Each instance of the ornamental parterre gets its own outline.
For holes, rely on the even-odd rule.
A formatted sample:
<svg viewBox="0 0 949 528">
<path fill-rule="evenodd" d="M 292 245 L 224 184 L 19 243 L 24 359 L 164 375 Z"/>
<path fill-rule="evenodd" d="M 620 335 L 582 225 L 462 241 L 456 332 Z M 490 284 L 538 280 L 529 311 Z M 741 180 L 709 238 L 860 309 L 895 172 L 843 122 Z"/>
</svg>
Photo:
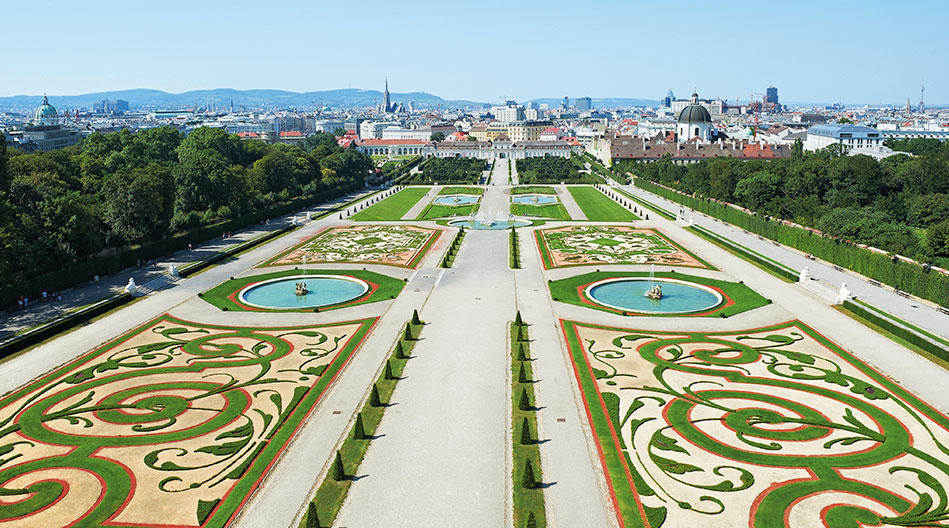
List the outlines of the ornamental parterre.
<svg viewBox="0 0 949 528">
<path fill-rule="evenodd" d="M 353 263 L 380 264 L 411 268 L 415 268 L 431 245 L 442 231 L 437 229 L 406 225 L 356 225 L 331 227 L 307 239 L 285 252 L 265 262 L 261 266 L 302 265 L 304 255 L 307 263 Z"/>
<path fill-rule="evenodd" d="M 165 315 L 0 400 L 0 525 L 40 527 L 69 526 L 220 527 L 227 526 L 376 320 L 370 319 L 327 325 L 291 328 L 236 328 L 187 322 Z"/>
<path fill-rule="evenodd" d="M 742 332 L 715 333 L 659 332 L 615 328 L 561 321 L 620 521 L 627 527 L 692 527 L 735 526 L 808 528 L 819 525 L 837 528 L 864 526 L 949 526 L 946 485 L 949 481 L 949 420 L 798 321 Z"/>
<path fill-rule="evenodd" d="M 537 230 L 535 234 L 546 269 L 569 266 L 600 264 L 655 264 L 702 268 L 713 268 L 705 262 L 677 245 L 654 229 L 640 229 L 624 226 L 575 225 L 557 228 Z"/>
</svg>

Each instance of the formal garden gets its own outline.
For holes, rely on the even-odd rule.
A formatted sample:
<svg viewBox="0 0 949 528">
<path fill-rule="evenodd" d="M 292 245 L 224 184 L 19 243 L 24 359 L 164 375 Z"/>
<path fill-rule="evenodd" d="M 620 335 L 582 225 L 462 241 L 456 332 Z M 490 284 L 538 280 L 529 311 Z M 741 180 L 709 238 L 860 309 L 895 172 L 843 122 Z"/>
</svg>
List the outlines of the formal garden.
<svg viewBox="0 0 949 528">
<path fill-rule="evenodd" d="M 946 501 L 949 478 L 949 419 L 797 320 L 762 328 L 723 332 L 665 332 L 608 327 L 562 320 L 562 326 L 619 521 L 623 526 L 711 526 L 746 524 L 758 527 L 813 527 L 817 520 L 832 528 L 863 526 L 942 526 L 949 518 Z"/>
<path fill-rule="evenodd" d="M 545 269 L 570 266 L 604 264 L 653 264 L 713 269 L 714 267 L 660 233 L 657 229 L 640 229 L 623 226 L 573 225 L 557 228 L 535 230 L 535 236 Z"/>
<path fill-rule="evenodd" d="M 488 166 L 485 160 L 469 158 L 428 158 L 419 165 L 420 172 L 410 176 L 402 183 L 411 185 L 412 184 L 430 185 L 437 184 L 478 184 L 482 178 Z"/>
<path fill-rule="evenodd" d="M 409 268 L 415 268 L 441 233 L 441 229 L 436 229 L 405 225 L 351 225 L 331 227 L 305 240 L 261 264 L 260 266 L 300 266 L 305 264 L 328 263 L 348 263 L 381 264 Z"/>
<path fill-rule="evenodd" d="M 546 186 L 524 186 L 511 189 L 511 199 L 510 212 L 516 216 L 524 216 L 555 219 L 560 220 L 570 220 L 569 214 L 564 206 L 560 201 L 554 188 Z"/>
<path fill-rule="evenodd" d="M 243 328 L 194 323 L 163 315 L 0 399 L 0 492 L 0 523 L 21 526 L 188 526 L 221 527 L 229 524 L 374 324 L 375 319 L 286 328 Z"/>
</svg>

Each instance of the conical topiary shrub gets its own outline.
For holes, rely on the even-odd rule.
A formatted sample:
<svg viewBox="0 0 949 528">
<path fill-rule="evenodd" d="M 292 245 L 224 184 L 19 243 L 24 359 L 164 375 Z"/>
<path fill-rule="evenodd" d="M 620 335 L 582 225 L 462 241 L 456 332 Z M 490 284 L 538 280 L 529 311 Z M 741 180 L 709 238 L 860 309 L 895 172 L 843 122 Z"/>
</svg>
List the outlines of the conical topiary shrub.
<svg viewBox="0 0 949 528">
<path fill-rule="evenodd" d="M 353 429 L 353 438 L 359 440 L 363 440 L 367 438 L 365 431 L 364 424 L 361 412 L 357 414 L 355 423 Z"/>
<path fill-rule="evenodd" d="M 341 481 L 345 479 L 346 475 L 342 460 L 341 455 L 337 449 L 335 457 L 332 468 L 332 475 L 333 479 L 337 481 Z M 531 476 L 533 475 L 531 472 Z"/>
<path fill-rule="evenodd" d="M 525 525 L 525 528 L 537 528 L 537 522 L 535 516 L 533 512 L 529 512 Z"/>
<path fill-rule="evenodd" d="M 413 324 L 417 325 L 422 324 L 422 322 L 419 317 L 418 313 L 416 308 L 416 310 L 413 310 L 412 323 Z"/>
<path fill-rule="evenodd" d="M 403 348 L 401 341 L 396 343 L 394 352 L 394 356 L 398 359 L 407 359 L 408 357 Z"/>
<path fill-rule="evenodd" d="M 530 399 L 527 392 L 526 388 L 522 388 L 518 406 L 520 410 L 527 411 L 532 410 Z"/>
<path fill-rule="evenodd" d="M 518 350 L 517 359 L 520 361 L 525 361 L 531 359 L 527 351 L 527 347 L 523 344 L 516 344 Z"/>
<path fill-rule="evenodd" d="M 518 329 L 517 336 L 517 340 L 523 342 L 529 341 L 528 337 L 528 333 L 526 327 L 524 326 L 519 326 Z"/>
<path fill-rule="evenodd" d="M 522 430 L 520 442 L 523 445 L 529 445 L 533 443 L 533 440 L 531 436 L 529 422 L 525 416 L 522 421 L 521 432 Z"/>
<path fill-rule="evenodd" d="M 312 501 L 308 503 L 306 521 L 305 528 L 322 528 L 319 520 L 315 503 Z"/>
<path fill-rule="evenodd" d="M 410 325 L 406 324 L 408 325 L 405 326 L 403 339 L 407 341 L 413 341 L 414 339 Z"/>
<path fill-rule="evenodd" d="M 375 407 L 382 407 L 383 403 L 381 400 L 377 385 L 373 383 L 370 395 L 370 406 Z"/>
<path fill-rule="evenodd" d="M 384 379 L 388 380 L 392 380 L 396 379 L 391 366 L 391 362 L 387 361 L 385 365 L 384 372 Z"/>
<path fill-rule="evenodd" d="M 520 312 L 518 309 L 514 322 L 515 326 L 519 326 L 518 327 L 523 325 L 523 323 Z"/>
<path fill-rule="evenodd" d="M 526 460 L 523 472 L 522 484 L 524 488 L 530 489 L 534 489 L 537 483 L 536 480 L 531 462 L 528 460 Z"/>
<path fill-rule="evenodd" d="M 531 380 L 527 374 L 525 363 L 521 362 L 518 377 L 518 383 L 526 383 Z"/>
</svg>

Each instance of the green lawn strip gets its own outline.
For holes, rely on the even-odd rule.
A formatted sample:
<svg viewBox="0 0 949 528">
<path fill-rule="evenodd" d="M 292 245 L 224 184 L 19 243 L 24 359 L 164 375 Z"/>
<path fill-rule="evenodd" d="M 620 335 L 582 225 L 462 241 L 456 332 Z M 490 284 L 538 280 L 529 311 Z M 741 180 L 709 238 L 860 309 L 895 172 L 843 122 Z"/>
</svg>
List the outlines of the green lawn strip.
<svg viewBox="0 0 949 528">
<path fill-rule="evenodd" d="M 302 275 L 302 271 L 295 269 L 235 278 L 224 282 L 198 295 L 203 300 L 224 311 L 264 311 L 287 312 L 305 312 L 316 311 L 312 308 L 277 310 L 268 310 L 250 309 L 239 303 L 233 301 L 229 297 L 252 283 L 288 276 Z M 363 270 L 333 270 L 318 269 L 307 271 L 307 275 L 348 275 L 378 285 L 377 290 L 355 301 L 330 306 L 320 307 L 318 311 L 324 311 L 361 304 L 366 304 L 396 298 L 404 287 L 405 282 L 385 275 Z"/>
<path fill-rule="evenodd" d="M 450 268 L 453 264 L 464 238 L 466 235 L 465 229 L 462 227 L 455 235 L 441 262 L 441 268 Z"/>
<path fill-rule="evenodd" d="M 594 187 L 574 187 L 572 186 L 567 188 L 589 221 L 611 221 L 630 222 L 640 219 L 630 211 L 610 198 Z"/>
<path fill-rule="evenodd" d="M 536 415 L 537 404 L 533 388 L 533 369 L 530 357 L 530 343 L 527 338 L 528 328 L 526 324 L 519 325 L 519 312 L 518 319 L 510 325 L 511 349 L 511 357 L 512 451 L 513 509 L 514 526 L 519 528 L 526 525 L 528 518 L 532 513 L 537 528 L 546 526 L 544 499 L 543 483 Z M 530 461 L 532 476 L 525 476 L 527 462 Z M 524 393 L 528 402 L 527 409 L 522 408 Z M 527 433 L 524 432 L 525 419 L 527 424 Z M 536 482 L 531 487 L 529 481 Z"/>
<path fill-rule="evenodd" d="M 662 208 L 657 206 L 646 200 L 636 196 L 624 190 L 617 188 L 616 190 L 618 191 L 640 205 L 649 209 L 663 217 L 669 220 L 675 220 L 677 216 Z"/>
<path fill-rule="evenodd" d="M 875 326 L 883 329 L 888 333 L 898 337 L 903 341 L 913 344 L 915 348 L 924 350 L 929 353 L 944 360 L 949 361 L 949 347 L 945 347 L 941 343 L 933 342 L 896 322 L 892 319 L 878 315 L 877 313 L 866 309 L 861 305 L 856 304 L 852 301 L 844 301 L 843 308 L 853 313 L 862 319 L 870 322 Z"/>
<path fill-rule="evenodd" d="M 350 218 L 355 221 L 396 221 L 401 219 L 430 189 L 422 187 L 408 187 L 387 198 L 357 213 Z"/>
<path fill-rule="evenodd" d="M 846 306 L 834 305 L 833 308 L 863 325 L 869 329 L 894 342 L 908 349 L 929 360 L 943 368 L 949 370 L 949 360 L 940 357 L 912 343 L 890 331 L 861 316 L 858 312 L 850 310 Z"/>
<path fill-rule="evenodd" d="M 452 206 L 430 204 L 418 215 L 417 220 L 423 220 L 461 216 L 466 217 L 478 211 L 479 207 L 478 203 L 464 205 Z"/>
<path fill-rule="evenodd" d="M 521 269 L 521 263 L 519 241 L 519 235 L 515 228 L 509 229 L 509 267 L 512 269 Z"/>
<path fill-rule="evenodd" d="M 513 187 L 509 192 L 513 195 L 528 194 L 539 194 L 556 195 L 557 193 L 555 188 L 550 186 L 528 185 L 526 186 L 521 186 Z"/>
<path fill-rule="evenodd" d="M 735 303 L 726 307 L 727 299 L 718 307 L 692 317 L 726 317 L 744 312 L 770 304 L 770 300 L 762 296 L 744 284 L 673 272 L 655 272 L 655 277 L 683 280 L 719 289 Z M 618 271 L 614 272 L 593 272 L 548 283 L 552 300 L 607 312 L 635 316 L 640 314 L 622 312 L 597 304 L 583 301 L 578 290 L 581 286 L 609 278 L 622 277 L 630 277 L 645 278 L 650 276 L 649 272 L 634 272 Z M 655 313 L 647 315 L 657 317 L 683 317 L 689 314 L 669 314 Z"/>
<path fill-rule="evenodd" d="M 360 465 L 370 445 L 375 432 L 384 415 L 408 358 L 399 357 L 395 350 L 401 347 L 406 357 L 410 355 L 420 331 L 424 325 L 420 320 L 417 324 L 410 320 L 406 325 L 413 339 L 399 339 L 395 347 L 386 358 L 387 365 L 379 375 L 374 384 L 382 405 L 374 405 L 372 391 L 360 410 L 364 432 L 370 438 L 357 438 L 356 424 L 347 432 L 344 440 L 338 450 L 343 468 L 343 479 L 336 479 L 332 466 L 336 462 L 331 462 L 331 466 L 307 507 L 308 512 L 301 521 L 299 528 L 309 528 L 313 526 L 332 526 L 343 504 Z M 312 523 L 308 517 L 311 511 L 316 511 L 319 523 Z M 386 371 L 390 371 L 394 379 L 389 379 Z"/>
<path fill-rule="evenodd" d="M 949 346 L 949 341 L 939 336 L 933 334 L 913 324 L 861 300 L 854 298 L 854 301 L 866 308 L 871 310 L 876 313 L 899 324 L 935 341 L 944 345 Z"/>
<path fill-rule="evenodd" d="M 516 216 L 525 216 L 547 218 L 563 220 L 569 220 L 571 219 L 565 207 L 559 203 L 554 204 L 536 205 L 513 203 L 510 206 L 511 213 Z"/>
<path fill-rule="evenodd" d="M 696 231 L 700 231 L 712 238 L 716 239 L 722 243 L 728 245 L 733 246 L 740 251 L 745 252 L 763 261 L 776 268 L 779 268 L 793 275 L 795 279 L 798 277 L 798 272 L 792 268 L 767 256 L 729 239 L 700 226 L 692 226 Z"/>
<path fill-rule="evenodd" d="M 438 195 L 451 195 L 455 194 L 470 195 L 484 195 L 485 189 L 481 187 L 467 186 L 446 186 L 441 189 Z"/>
<path fill-rule="evenodd" d="M 745 247 L 718 237 L 706 230 L 697 226 L 692 226 L 693 232 L 706 240 L 732 254 L 754 265 L 760 269 L 786 282 L 796 282 L 798 279 L 798 274 L 792 270 Z"/>
<path fill-rule="evenodd" d="M 645 526 L 639 514 L 637 498 L 627 478 L 623 457 L 629 456 L 615 446 L 609 420 L 598 396 L 599 392 L 584 356 L 584 348 L 579 342 L 575 330 L 570 322 L 561 320 L 570 355 L 581 390 L 581 394 L 592 422 L 590 425 L 596 438 L 609 483 L 617 504 L 618 515 L 626 527 L 641 527 Z M 627 462 L 634 480 L 644 483 L 632 464 Z M 621 449 L 625 447 L 621 436 L 617 433 Z M 644 494 L 656 494 L 652 490 L 645 487 Z M 613 427 L 618 430 L 620 425 L 614 422 Z"/>
</svg>

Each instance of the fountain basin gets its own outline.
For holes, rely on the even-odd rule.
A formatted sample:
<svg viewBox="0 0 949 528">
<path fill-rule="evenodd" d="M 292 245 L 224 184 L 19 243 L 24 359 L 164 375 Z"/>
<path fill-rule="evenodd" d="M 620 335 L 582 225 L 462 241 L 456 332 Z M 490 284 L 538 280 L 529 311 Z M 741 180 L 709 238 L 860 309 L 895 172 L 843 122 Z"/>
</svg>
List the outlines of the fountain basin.
<svg viewBox="0 0 949 528">
<path fill-rule="evenodd" d="M 456 220 L 448 222 L 448 225 L 455 227 L 463 227 L 467 229 L 484 230 L 501 230 L 508 229 L 512 227 L 522 227 L 532 225 L 532 222 L 516 220 L 476 220 Z"/>
<path fill-rule="evenodd" d="M 433 200 L 433 204 L 447 206 L 457 206 L 468 205 L 476 203 L 479 201 L 479 197 L 466 195 L 447 195 L 445 196 L 439 196 Z"/>
<path fill-rule="evenodd" d="M 297 309 L 316 308 L 340 304 L 360 297 L 370 290 L 369 284 L 356 278 L 336 275 L 314 275 L 299 275 L 268 280 L 249 285 L 239 292 L 238 299 L 246 305 L 264 309 Z M 295 284 L 300 281 L 305 281 L 309 292 L 304 295 L 295 295 Z"/>
<path fill-rule="evenodd" d="M 557 196 L 534 194 L 528 194 L 526 195 L 520 195 L 512 197 L 512 202 L 515 203 L 529 205 L 545 205 L 557 203 L 558 201 Z"/>
<path fill-rule="evenodd" d="M 623 311 L 643 313 L 684 314 L 708 310 L 721 304 L 724 299 L 720 293 L 709 287 L 699 284 L 668 278 L 613 278 L 590 284 L 584 291 L 584 295 L 593 302 L 611 308 Z M 662 287 L 663 298 L 656 300 L 646 297 L 646 293 L 654 283 L 659 283 Z"/>
</svg>

